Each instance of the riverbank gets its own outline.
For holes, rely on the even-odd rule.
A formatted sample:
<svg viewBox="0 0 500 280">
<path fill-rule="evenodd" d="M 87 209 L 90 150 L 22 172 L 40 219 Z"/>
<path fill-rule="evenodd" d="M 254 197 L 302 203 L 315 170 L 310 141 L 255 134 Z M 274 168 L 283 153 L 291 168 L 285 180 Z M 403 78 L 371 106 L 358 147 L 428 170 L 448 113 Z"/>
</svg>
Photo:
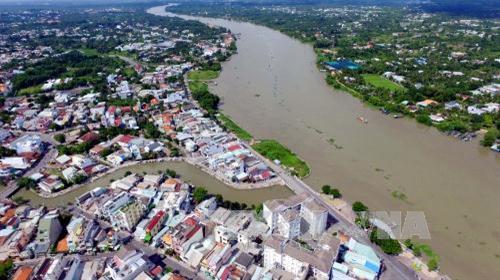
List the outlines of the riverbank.
<svg viewBox="0 0 500 280">
<path fill-rule="evenodd" d="M 490 211 L 497 208 L 500 159 L 494 153 L 460 141 L 452 141 L 445 135 L 407 118 L 396 120 L 368 107 L 345 92 L 333 89 L 324 82 L 325 75 L 317 70 L 316 55 L 311 47 L 271 29 L 247 23 L 218 19 L 186 17 L 214 25 L 224 26 L 241 35 L 238 40 L 238 53 L 225 63 L 221 74 L 209 88 L 224 100 L 220 110 L 257 139 L 275 139 L 293 151 L 311 167 L 311 174 L 305 180 L 307 184 L 318 189 L 325 184 L 337 186 L 347 201 L 362 201 L 374 211 L 424 211 L 431 234 L 432 239 L 426 240 L 441 257 L 441 270 L 457 278 L 475 278 L 488 279 L 500 273 L 498 262 L 500 240 L 498 231 L 490 223 L 500 219 L 500 212 Z M 395 198 L 392 194 L 394 190 L 406 194 L 406 200 Z M 355 119 L 362 115 L 370 121 L 366 126 Z M 332 145 L 330 139 L 334 139 L 339 148 Z M 476 263 L 468 262 L 472 257 Z"/>
<path fill-rule="evenodd" d="M 32 205 L 44 205 L 48 207 L 58 207 L 67 205 L 75 202 L 75 198 L 97 187 L 107 187 L 113 181 L 123 178 L 127 172 L 132 172 L 140 174 L 154 174 L 158 172 L 164 172 L 168 169 L 173 170 L 185 181 L 196 186 L 202 186 L 207 189 L 210 193 L 223 194 L 225 199 L 233 201 L 240 201 L 249 205 L 261 203 L 266 200 L 276 198 L 285 198 L 293 194 L 287 187 L 279 185 L 250 190 L 246 189 L 236 189 L 223 183 L 214 177 L 208 176 L 206 172 L 193 165 L 183 161 L 164 161 L 162 162 L 143 163 L 119 168 L 114 173 L 109 173 L 90 183 L 72 191 L 56 197 L 50 198 L 44 198 L 29 190 L 24 189 L 17 192 L 15 196 L 19 196 L 29 200 Z"/>
<path fill-rule="evenodd" d="M 301 178 L 305 178 L 309 175 L 311 171 L 307 164 L 302 160 L 294 153 L 289 149 L 278 142 L 274 140 L 264 139 L 266 140 L 260 140 L 253 144 L 252 147 L 253 149 L 263 156 L 273 161 L 278 161 L 280 165 L 282 165 L 289 169 L 292 175 L 296 175 Z"/>
<path fill-rule="evenodd" d="M 138 165 L 155 163 L 176 162 L 185 162 L 198 168 L 208 175 L 213 177 L 230 187 L 239 190 L 250 190 L 274 187 L 279 186 L 285 186 L 284 182 L 281 178 L 277 177 L 265 181 L 254 183 L 241 183 L 228 180 L 224 174 L 208 168 L 202 163 L 203 159 L 199 159 L 183 157 L 170 158 L 166 157 L 152 160 L 136 161 L 129 161 L 119 166 L 114 167 L 93 177 L 88 181 L 82 184 L 74 185 L 61 191 L 53 193 L 40 192 L 30 189 L 33 194 L 46 199 L 59 197 L 75 191 L 81 188 L 87 189 L 86 186 L 91 184 L 120 170 L 125 169 L 130 169 Z"/>
<path fill-rule="evenodd" d="M 251 134 L 244 130 L 229 118 L 219 112 L 219 97 L 211 93 L 206 82 L 214 79 L 219 76 L 220 70 L 216 71 L 210 70 L 196 70 L 188 73 L 185 80 L 188 84 L 188 88 L 192 96 L 204 110 L 216 117 L 226 129 L 233 133 L 239 139 L 249 142 L 254 150 L 264 156 L 268 159 L 274 161 L 278 161 L 289 170 L 293 174 L 303 178 L 307 177 L 310 173 L 310 169 L 308 165 L 289 149 L 275 140 L 264 139 L 260 140 L 254 139 Z M 214 175 L 219 177 L 223 181 L 227 180 L 223 174 L 213 171 Z M 199 164 L 199 160 L 195 160 L 195 164 L 205 167 L 203 163 Z M 277 180 L 273 177 L 272 182 Z M 211 170 L 207 170 L 209 173 Z"/>
</svg>

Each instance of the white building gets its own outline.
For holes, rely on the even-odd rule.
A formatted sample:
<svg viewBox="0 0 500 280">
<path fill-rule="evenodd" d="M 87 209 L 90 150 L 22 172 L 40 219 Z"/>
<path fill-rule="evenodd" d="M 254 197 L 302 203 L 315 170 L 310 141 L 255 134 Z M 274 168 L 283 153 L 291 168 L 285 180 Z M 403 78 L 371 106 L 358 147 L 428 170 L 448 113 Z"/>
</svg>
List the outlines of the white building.
<svg viewBox="0 0 500 280">
<path fill-rule="evenodd" d="M 277 225 L 278 231 L 282 236 L 289 239 L 293 239 L 299 236 L 301 232 L 300 229 L 300 225 L 301 219 L 299 210 L 294 209 L 288 209 L 278 214 L 278 221 Z"/>
<path fill-rule="evenodd" d="M 281 237 L 282 236 L 273 235 L 264 242 L 264 267 L 272 272 L 276 270 L 280 269 L 292 274 L 295 279 L 306 279 L 307 276 L 311 276 L 315 279 L 322 280 L 329 280 L 332 267 L 337 257 L 340 244 L 340 240 L 329 233 L 324 233 L 321 237 L 316 248 L 312 249 L 303 247 L 302 245 L 295 241 Z"/>
<path fill-rule="evenodd" d="M 44 279 L 49 280 L 58 280 L 67 264 L 68 260 L 67 258 L 59 257 L 58 256 L 51 264 L 48 269 L 46 274 L 45 275 Z"/>
<path fill-rule="evenodd" d="M 121 249 L 113 258 L 113 262 L 112 265 L 108 265 L 105 271 L 105 275 L 109 276 L 110 279 L 115 280 L 130 280 L 135 279 L 140 273 L 149 269 L 149 262 L 145 259 L 144 254 L 133 250 L 130 251 Z"/>
<path fill-rule="evenodd" d="M 38 135 L 25 135 L 10 143 L 10 148 L 17 151 L 15 152 L 18 154 L 22 153 L 41 152 L 42 148 L 42 141 L 40 136 Z"/>
<path fill-rule="evenodd" d="M 293 246 L 295 242 L 275 236 L 273 236 L 264 242 L 264 267 L 272 271 L 276 269 L 282 269 L 293 274 L 296 279 L 305 279 L 309 272 L 309 263 L 303 260 L 306 255 L 305 255 L 298 246 Z"/>
<path fill-rule="evenodd" d="M 293 196 L 288 199 L 277 199 L 264 202 L 263 207 L 263 215 L 266 222 L 272 231 L 277 230 L 278 233 L 287 238 L 295 238 L 301 234 L 300 229 L 301 219 L 303 219 L 308 225 L 307 231 L 314 237 L 319 237 L 326 229 L 328 216 L 328 212 L 326 208 L 319 204 L 313 199 L 304 194 Z"/>
<path fill-rule="evenodd" d="M 308 200 L 304 202 L 301 208 L 301 215 L 308 224 L 309 228 L 308 227 L 308 232 L 314 237 L 319 237 L 326 229 L 327 224 L 328 212 L 326 208 L 312 200 Z"/>
<path fill-rule="evenodd" d="M 263 203 L 263 216 L 271 230 L 274 230 L 277 226 L 278 217 L 279 213 L 291 208 L 300 209 L 301 203 L 307 199 L 307 196 L 303 194 L 297 195 L 291 197 L 287 199 L 280 199 L 270 200 Z"/>
<path fill-rule="evenodd" d="M 74 167 L 69 167 L 65 169 L 62 172 L 63 177 L 68 181 L 73 181 L 77 175 L 78 170 Z"/>
</svg>

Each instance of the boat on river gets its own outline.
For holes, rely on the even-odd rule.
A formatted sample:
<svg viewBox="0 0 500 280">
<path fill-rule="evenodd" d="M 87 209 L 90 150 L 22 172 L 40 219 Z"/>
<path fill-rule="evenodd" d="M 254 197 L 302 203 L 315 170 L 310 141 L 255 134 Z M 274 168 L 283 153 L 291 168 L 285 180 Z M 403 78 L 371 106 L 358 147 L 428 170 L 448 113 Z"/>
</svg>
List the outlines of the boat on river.
<svg viewBox="0 0 500 280">
<path fill-rule="evenodd" d="M 367 122 L 369 121 L 365 118 L 360 116 L 356 119 L 365 124 L 369 123 Z"/>
</svg>

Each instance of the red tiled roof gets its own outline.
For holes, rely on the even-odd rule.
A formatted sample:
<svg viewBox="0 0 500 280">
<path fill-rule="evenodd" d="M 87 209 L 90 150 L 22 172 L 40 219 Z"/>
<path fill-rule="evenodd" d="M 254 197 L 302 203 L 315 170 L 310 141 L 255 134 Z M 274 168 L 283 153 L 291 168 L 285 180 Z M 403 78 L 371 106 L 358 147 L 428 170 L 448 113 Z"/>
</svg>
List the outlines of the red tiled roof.
<svg viewBox="0 0 500 280">
<path fill-rule="evenodd" d="M 264 180 L 269 178 L 271 176 L 271 172 L 270 174 L 269 170 L 267 170 L 263 172 L 262 175 L 261 175 Z"/>
<path fill-rule="evenodd" d="M 96 133 L 92 132 L 88 132 L 84 134 L 84 135 L 80 137 L 80 141 L 81 140 L 85 142 L 91 142 L 95 141 L 99 139 L 99 137 Z"/>
<path fill-rule="evenodd" d="M 159 211 L 159 212 L 155 214 L 155 215 L 151 220 L 146 229 L 148 231 L 152 231 L 156 225 L 157 225 L 160 220 L 165 214 L 166 213 L 162 210 Z"/>
<path fill-rule="evenodd" d="M 150 273 L 155 276 L 157 276 L 161 274 L 163 270 L 160 266 L 158 266 L 154 267 L 154 268 L 150 270 Z"/>
<path fill-rule="evenodd" d="M 129 106 L 123 106 L 122 105 L 121 110 L 122 113 L 131 112 L 131 107 Z"/>
<path fill-rule="evenodd" d="M 133 136 L 131 135 L 125 135 L 121 136 L 118 140 L 118 142 L 121 142 L 127 144 L 136 137 Z"/>
<path fill-rule="evenodd" d="M 198 230 L 202 227 L 199 225 L 195 225 L 197 226 L 194 226 L 192 230 L 187 234 L 185 239 L 188 240 L 197 232 L 198 232 Z"/>
<path fill-rule="evenodd" d="M 33 268 L 28 266 L 25 266 L 21 267 L 17 270 L 12 278 L 14 280 L 29 280 L 31 275 L 33 271 Z"/>
<path fill-rule="evenodd" d="M 232 152 L 233 151 L 235 151 L 243 148 L 238 144 L 234 144 L 236 145 L 233 145 L 229 147 L 228 146 L 228 150 Z"/>
<path fill-rule="evenodd" d="M 184 224 L 190 225 L 193 226 L 197 224 L 198 223 L 197 220 L 192 217 L 187 218 L 185 221 L 184 219 Z"/>
</svg>

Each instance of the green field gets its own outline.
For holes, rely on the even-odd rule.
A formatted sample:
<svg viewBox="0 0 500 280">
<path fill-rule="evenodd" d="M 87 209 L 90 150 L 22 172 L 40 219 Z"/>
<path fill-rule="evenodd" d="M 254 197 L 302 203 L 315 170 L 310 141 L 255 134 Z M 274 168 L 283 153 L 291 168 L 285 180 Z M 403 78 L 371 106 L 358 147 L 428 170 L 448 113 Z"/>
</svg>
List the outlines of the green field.
<svg viewBox="0 0 500 280">
<path fill-rule="evenodd" d="M 292 169 L 295 174 L 300 177 L 304 177 L 308 175 L 310 171 L 309 166 L 295 154 L 286 147 L 274 140 L 262 140 L 252 146 L 256 151 L 267 158 L 271 160 L 279 160 L 283 166 Z"/>
<path fill-rule="evenodd" d="M 217 78 L 219 74 L 219 72 L 210 70 L 199 70 L 197 71 L 193 71 L 189 73 L 188 74 L 188 78 L 191 80 L 209 80 Z"/>
<path fill-rule="evenodd" d="M 99 55 L 99 51 L 97 49 L 87 48 L 82 48 L 78 49 L 80 51 L 84 54 L 90 56 L 95 56 L 93 55 L 97 56 Z"/>
<path fill-rule="evenodd" d="M 222 114 L 219 114 L 218 118 L 222 121 L 223 125 L 230 131 L 234 133 L 239 138 L 246 141 L 250 141 L 253 138 L 251 134 L 245 130 L 240 127 L 228 117 Z"/>
<path fill-rule="evenodd" d="M 204 91 L 208 91 L 208 86 L 206 83 L 198 81 L 193 81 L 189 82 L 188 86 L 191 92 L 197 92 Z"/>
<path fill-rule="evenodd" d="M 405 88 L 400 85 L 389 80 L 379 75 L 375 74 L 363 74 L 363 79 L 368 83 L 374 86 L 375 87 L 387 89 L 391 91 L 396 91 L 405 90 Z"/>
<path fill-rule="evenodd" d="M 29 88 L 24 88 L 20 90 L 19 89 L 18 95 L 27 95 L 27 96 L 40 93 L 42 92 L 42 85 L 35 85 L 37 86 L 27 87 Z"/>
</svg>

